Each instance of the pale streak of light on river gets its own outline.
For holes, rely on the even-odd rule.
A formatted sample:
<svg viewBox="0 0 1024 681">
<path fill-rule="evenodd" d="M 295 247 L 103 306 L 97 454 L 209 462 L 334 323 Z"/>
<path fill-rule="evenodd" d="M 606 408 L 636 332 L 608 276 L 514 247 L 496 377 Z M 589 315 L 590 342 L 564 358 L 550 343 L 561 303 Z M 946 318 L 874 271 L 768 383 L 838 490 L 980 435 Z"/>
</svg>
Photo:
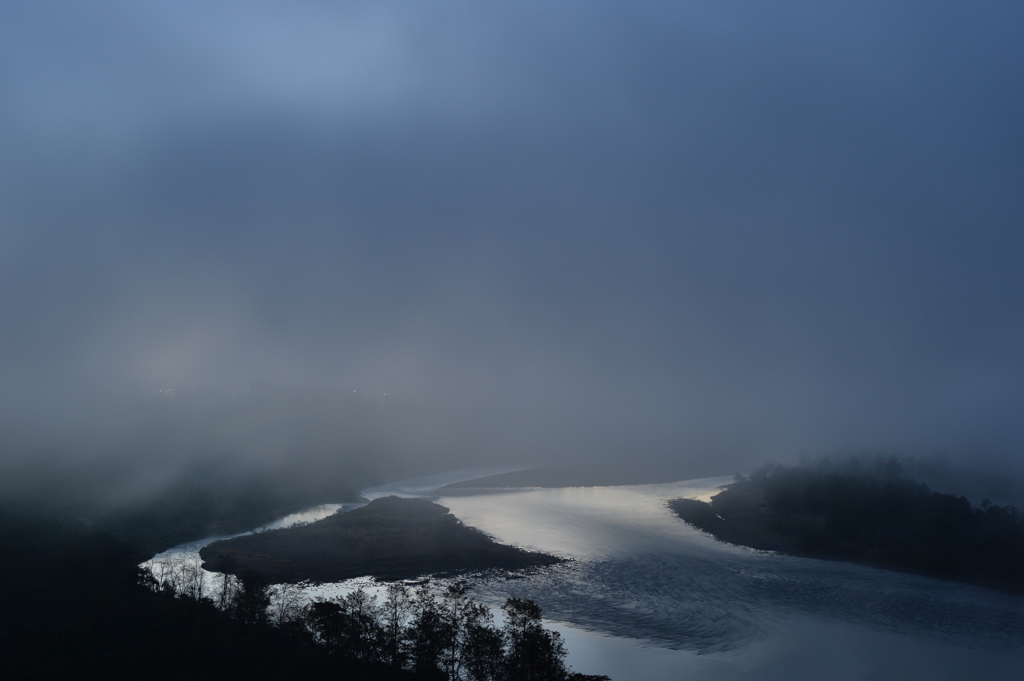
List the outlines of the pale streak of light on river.
<svg viewBox="0 0 1024 681">
<path fill-rule="evenodd" d="M 672 681 L 683 678 L 717 681 L 737 679 L 937 679 L 1016 679 L 1024 663 L 1024 600 L 987 589 L 843 563 L 772 555 L 722 544 L 678 521 L 665 505 L 665 500 L 681 496 L 706 499 L 730 478 L 713 478 L 658 485 L 465 492 L 454 494 L 438 487 L 494 472 L 465 470 L 365 490 L 368 499 L 391 494 L 434 497 L 469 526 L 476 527 L 503 542 L 541 550 L 571 559 L 568 563 L 519 575 L 495 572 L 464 576 L 475 596 L 495 608 L 510 594 L 534 598 L 543 606 L 547 620 L 566 638 L 570 663 L 577 671 L 608 674 L 616 681 Z M 372 586 L 372 580 L 358 579 L 336 584 L 309 585 L 304 589 L 307 598 L 336 596 L 359 586 Z M 325 506 L 270 524 L 275 527 L 326 516 L 333 507 Z M 194 555 L 210 540 L 183 545 L 161 555 Z M 207 573 L 210 584 L 218 581 L 216 573 Z"/>
</svg>

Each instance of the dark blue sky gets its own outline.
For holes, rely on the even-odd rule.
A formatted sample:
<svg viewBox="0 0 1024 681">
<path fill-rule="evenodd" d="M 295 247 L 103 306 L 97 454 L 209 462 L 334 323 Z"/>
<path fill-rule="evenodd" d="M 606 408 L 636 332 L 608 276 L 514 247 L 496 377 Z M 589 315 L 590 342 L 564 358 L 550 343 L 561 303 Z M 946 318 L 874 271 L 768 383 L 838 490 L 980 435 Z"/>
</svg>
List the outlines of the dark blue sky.
<svg viewBox="0 0 1024 681">
<path fill-rule="evenodd" d="M 397 3 L 184 2 L 8 3 L 0 10 L 0 388 L 6 408 L 81 391 L 205 387 L 244 392 L 252 382 L 319 383 L 432 404 L 454 423 L 488 424 L 477 446 L 497 452 L 725 455 L 753 459 L 849 447 L 948 452 L 1019 462 L 1024 444 L 1024 6 L 1019 2 L 732 2 Z"/>
</svg>

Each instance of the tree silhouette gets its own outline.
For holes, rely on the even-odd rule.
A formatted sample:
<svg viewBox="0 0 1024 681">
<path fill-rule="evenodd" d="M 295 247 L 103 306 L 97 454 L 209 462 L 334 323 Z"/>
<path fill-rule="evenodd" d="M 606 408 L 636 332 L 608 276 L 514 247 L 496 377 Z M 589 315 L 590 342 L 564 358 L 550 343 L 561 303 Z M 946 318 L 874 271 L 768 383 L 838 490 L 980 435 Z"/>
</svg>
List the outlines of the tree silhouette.
<svg viewBox="0 0 1024 681">
<path fill-rule="evenodd" d="M 552 681 L 566 678 L 567 672 L 564 663 L 566 651 L 557 632 L 552 632 L 543 628 L 541 617 L 541 608 L 530 599 L 509 598 L 503 607 L 506 617 L 504 632 L 507 650 L 506 665 L 506 677 L 520 681 Z"/>
<path fill-rule="evenodd" d="M 244 624 L 253 625 L 262 625 L 268 623 L 268 608 L 271 602 L 270 587 L 265 577 L 259 572 L 247 570 L 240 577 L 238 586 L 232 595 L 230 610 L 237 619 Z"/>
</svg>

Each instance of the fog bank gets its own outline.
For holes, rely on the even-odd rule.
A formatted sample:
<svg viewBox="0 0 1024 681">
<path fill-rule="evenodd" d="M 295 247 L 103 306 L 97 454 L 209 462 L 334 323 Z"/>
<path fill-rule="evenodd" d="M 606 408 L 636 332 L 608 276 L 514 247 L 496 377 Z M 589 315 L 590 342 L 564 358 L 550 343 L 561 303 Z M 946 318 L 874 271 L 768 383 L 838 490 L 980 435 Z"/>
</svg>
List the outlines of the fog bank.
<svg viewBox="0 0 1024 681">
<path fill-rule="evenodd" d="M 74 478 L 82 461 L 118 461 L 120 496 L 142 495 L 200 461 L 283 480 L 383 480 L 456 466 L 594 461 L 722 475 L 746 470 L 767 459 L 794 460 L 799 452 L 886 451 L 921 457 L 943 451 L 959 466 L 1020 476 L 1024 449 L 1024 256 L 1022 13 L 1019 4 L 815 3 L 584 3 L 492 5 L 208 2 L 11 5 L 0 15 L 0 465 L 41 476 L 58 470 Z"/>
</svg>

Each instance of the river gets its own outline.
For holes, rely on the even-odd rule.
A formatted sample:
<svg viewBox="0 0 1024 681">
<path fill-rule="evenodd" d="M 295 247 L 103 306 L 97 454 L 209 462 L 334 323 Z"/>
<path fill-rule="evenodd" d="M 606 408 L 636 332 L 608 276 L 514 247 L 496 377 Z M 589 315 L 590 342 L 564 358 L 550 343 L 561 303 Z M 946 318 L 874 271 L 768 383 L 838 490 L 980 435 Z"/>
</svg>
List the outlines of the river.
<svg viewBox="0 0 1024 681">
<path fill-rule="evenodd" d="M 477 527 L 502 542 L 570 558 L 566 563 L 521 574 L 480 574 L 467 579 L 474 597 L 496 607 L 510 595 L 533 598 L 543 607 L 547 625 L 563 634 L 569 653 L 568 662 L 578 672 L 608 674 L 615 681 L 774 679 L 795 680 L 1024 679 L 1024 598 L 978 587 L 843 563 L 762 553 L 723 544 L 677 520 L 664 501 L 679 496 L 708 499 L 730 478 L 712 478 L 657 485 L 451 492 L 438 489 L 449 483 L 479 477 L 480 471 L 458 471 L 364 490 L 367 499 L 391 495 L 433 497 L 467 525 Z M 321 518 L 354 504 L 323 506 L 279 520 L 268 528 Z M 368 580 L 305 587 L 305 598 L 340 594 Z M 153 558 L 192 557 L 213 538 L 176 547 Z M 217 575 L 207 573 L 208 583 L 215 584 Z"/>
</svg>

